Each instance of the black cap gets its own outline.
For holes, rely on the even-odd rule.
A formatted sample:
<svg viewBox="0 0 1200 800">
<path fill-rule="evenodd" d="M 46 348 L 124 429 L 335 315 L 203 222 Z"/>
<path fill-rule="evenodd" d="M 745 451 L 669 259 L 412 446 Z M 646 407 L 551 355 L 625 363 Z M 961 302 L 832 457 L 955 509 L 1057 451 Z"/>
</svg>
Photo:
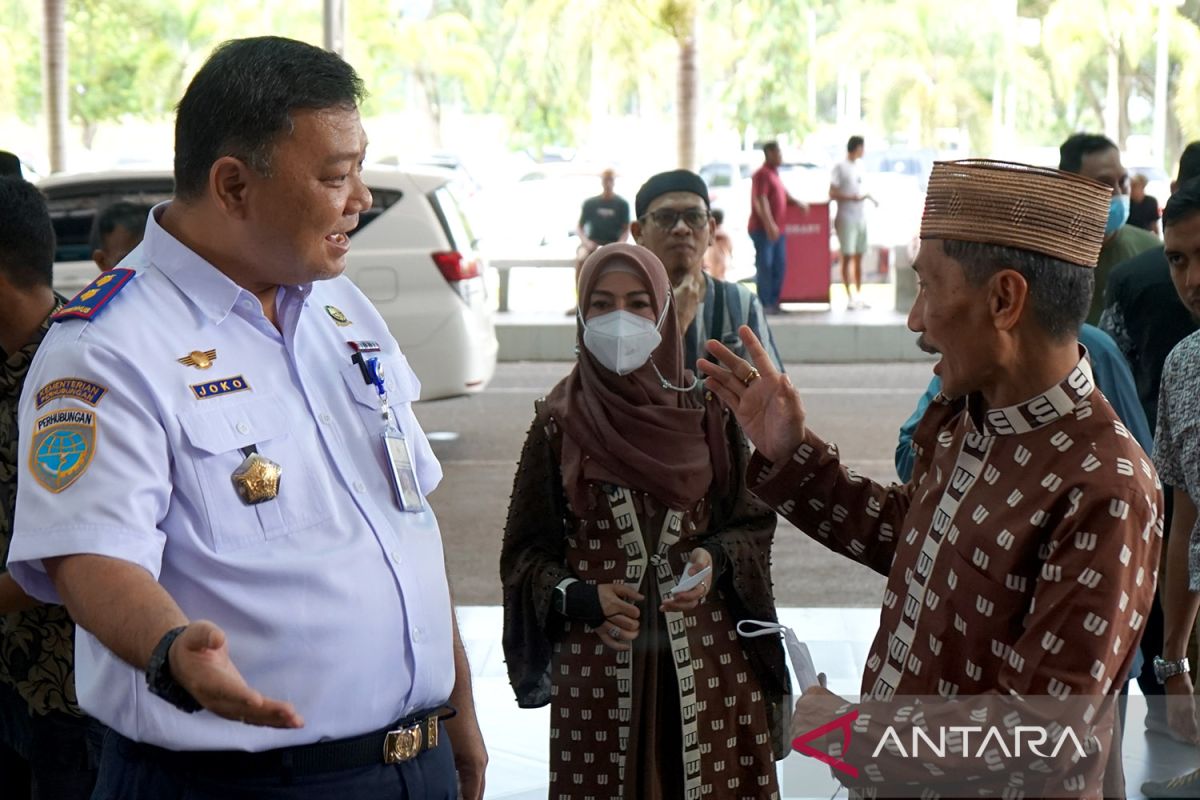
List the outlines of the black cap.
<svg viewBox="0 0 1200 800">
<path fill-rule="evenodd" d="M 0 150 L 0 176 L 6 177 L 10 176 L 23 177 L 21 163 L 18 157 L 12 153 L 6 151 Z"/>
<path fill-rule="evenodd" d="M 704 200 L 706 209 L 710 207 L 710 203 L 707 186 L 702 178 L 697 174 L 688 170 L 679 169 L 655 175 L 645 182 L 637 193 L 635 201 L 635 213 L 638 220 L 644 216 L 648 207 L 656 198 L 671 192 L 686 192 L 698 195 Z"/>
</svg>

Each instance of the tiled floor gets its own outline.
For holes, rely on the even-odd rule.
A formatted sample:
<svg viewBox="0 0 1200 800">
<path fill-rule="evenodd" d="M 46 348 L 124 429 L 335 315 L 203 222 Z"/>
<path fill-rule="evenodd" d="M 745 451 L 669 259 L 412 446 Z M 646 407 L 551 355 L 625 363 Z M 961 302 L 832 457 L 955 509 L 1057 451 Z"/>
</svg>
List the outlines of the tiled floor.
<svg viewBox="0 0 1200 800">
<path fill-rule="evenodd" d="M 475 606 L 458 608 L 460 628 L 472 665 L 475 699 L 490 757 L 487 780 L 489 800 L 545 800 L 548 751 L 548 709 L 518 709 L 507 681 L 500 639 L 502 616 L 499 606 Z M 808 645 L 817 669 L 827 674 L 831 691 L 846 694 L 858 693 L 866 652 L 877 626 L 877 609 L 852 608 L 780 608 L 781 621 L 793 628 Z M 1129 798 L 1140 798 L 1139 788 L 1145 779 L 1165 779 L 1200 766 L 1198 750 L 1141 731 L 1141 697 L 1130 697 L 1130 730 L 1126 732 L 1124 757 Z M 839 788 L 824 765 L 794 753 L 778 766 L 784 799 L 830 798 Z"/>
</svg>

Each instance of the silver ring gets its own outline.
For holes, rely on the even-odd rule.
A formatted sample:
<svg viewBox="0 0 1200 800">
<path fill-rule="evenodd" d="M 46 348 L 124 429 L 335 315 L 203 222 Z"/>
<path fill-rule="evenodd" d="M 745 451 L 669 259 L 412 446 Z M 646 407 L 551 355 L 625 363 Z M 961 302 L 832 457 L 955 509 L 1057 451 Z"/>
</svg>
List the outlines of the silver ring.
<svg viewBox="0 0 1200 800">
<path fill-rule="evenodd" d="M 610 637 L 614 639 L 621 639 L 621 629 L 616 626 L 611 626 L 608 630 Z"/>
</svg>

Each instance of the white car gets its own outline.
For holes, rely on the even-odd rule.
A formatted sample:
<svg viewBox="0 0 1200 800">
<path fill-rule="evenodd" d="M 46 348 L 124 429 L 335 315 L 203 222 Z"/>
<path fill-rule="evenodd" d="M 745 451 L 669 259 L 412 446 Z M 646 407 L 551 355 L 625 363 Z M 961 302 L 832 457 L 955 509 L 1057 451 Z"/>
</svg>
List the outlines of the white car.
<svg viewBox="0 0 1200 800">
<path fill-rule="evenodd" d="M 376 306 L 421 382 L 423 399 L 434 399 L 482 391 L 494 374 L 498 349 L 491 308 L 486 296 L 483 259 L 474 250 L 474 238 L 457 202 L 450 172 L 430 167 L 411 169 L 364 169 L 364 178 L 374 197 L 373 208 L 361 214 L 347 261 L 346 274 Z M 118 171 L 52 176 L 37 184 L 46 196 L 58 239 L 54 279 L 55 288 L 70 298 L 96 277 L 97 269 L 90 259 L 89 235 L 96 213 L 113 202 L 124 201 L 151 205 L 171 198 L 174 182 L 169 170 L 152 171 Z"/>
</svg>

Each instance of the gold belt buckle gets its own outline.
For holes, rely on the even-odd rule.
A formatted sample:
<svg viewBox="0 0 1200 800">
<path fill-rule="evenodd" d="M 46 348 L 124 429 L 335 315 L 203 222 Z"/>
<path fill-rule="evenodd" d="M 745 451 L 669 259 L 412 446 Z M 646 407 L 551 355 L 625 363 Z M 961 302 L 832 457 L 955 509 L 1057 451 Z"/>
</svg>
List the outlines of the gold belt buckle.
<svg viewBox="0 0 1200 800">
<path fill-rule="evenodd" d="M 391 731 L 386 734 L 384 745 L 384 763 L 391 764 L 405 762 L 415 757 L 421 752 L 422 732 L 420 725 L 415 725 L 408 728 Z"/>
</svg>

